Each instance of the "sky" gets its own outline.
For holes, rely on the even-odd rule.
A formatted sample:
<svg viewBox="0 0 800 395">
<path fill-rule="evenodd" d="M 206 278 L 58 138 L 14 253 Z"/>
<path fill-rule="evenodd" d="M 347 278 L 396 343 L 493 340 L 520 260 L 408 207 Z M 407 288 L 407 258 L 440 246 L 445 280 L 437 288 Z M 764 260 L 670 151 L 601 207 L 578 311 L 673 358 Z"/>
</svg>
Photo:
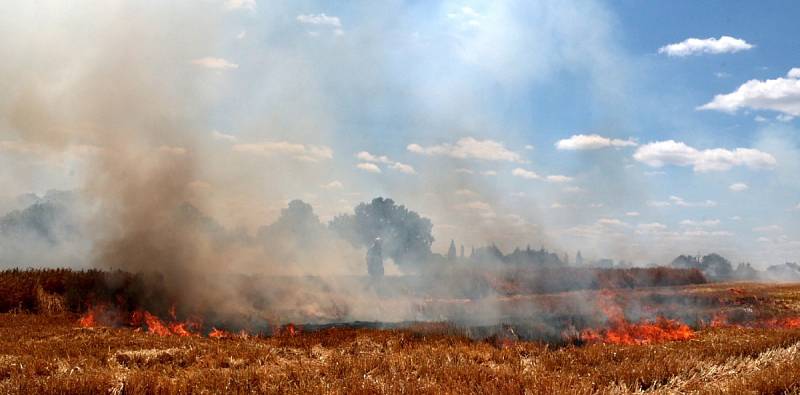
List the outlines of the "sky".
<svg viewBox="0 0 800 395">
<path fill-rule="evenodd" d="M 108 147 L 145 147 L 162 155 L 192 155 L 194 170 L 188 183 L 197 205 L 226 226 L 252 230 L 275 219 L 289 200 L 303 199 L 326 221 L 376 196 L 387 196 L 434 221 L 435 251 L 444 252 L 452 239 L 468 248 L 494 243 L 506 250 L 528 244 L 574 255 L 579 249 L 585 257 L 664 263 L 678 255 L 718 252 L 732 260 L 762 266 L 800 260 L 800 24 L 800 3 L 789 1 L 754 2 L 530 1 L 304 1 L 208 0 L 165 4 L 158 2 L 6 2 L 0 6 L 0 87 L 0 178 L 3 198 L 51 189 L 80 190 L 92 183 L 94 156 Z"/>
</svg>

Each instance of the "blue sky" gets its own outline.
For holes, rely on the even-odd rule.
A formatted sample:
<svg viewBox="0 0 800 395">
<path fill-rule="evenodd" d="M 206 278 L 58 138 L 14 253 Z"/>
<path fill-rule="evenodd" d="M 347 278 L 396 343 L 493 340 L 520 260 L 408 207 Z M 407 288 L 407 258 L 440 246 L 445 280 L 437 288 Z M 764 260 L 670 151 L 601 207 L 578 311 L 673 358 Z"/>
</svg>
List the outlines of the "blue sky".
<svg viewBox="0 0 800 395">
<path fill-rule="evenodd" d="M 4 66 L 8 90 L 1 102 L 8 119 L 25 81 L 44 81 L 65 88 L 48 96 L 48 100 L 68 101 L 93 74 L 110 47 L 124 47 L 134 55 L 130 63 L 163 89 L 191 127 L 190 140 L 161 135 L 145 140 L 154 147 L 175 146 L 203 158 L 193 185 L 204 185 L 200 206 L 228 225 L 253 227 L 273 219 L 290 198 L 310 201 L 325 220 L 377 195 L 389 196 L 434 220 L 435 250 L 445 251 L 451 238 L 470 247 L 494 242 L 504 248 L 528 244 L 591 257 L 662 262 L 682 253 L 721 252 L 736 262 L 749 261 L 759 266 L 800 260 L 800 68 L 799 4 L 791 1 L 743 2 L 542 1 L 274 2 L 234 0 L 178 3 L 165 8 L 155 3 L 115 3 L 99 10 L 90 2 L 75 6 L 8 7 L 1 34 L 17 36 L 18 43 L 0 44 L 5 59 L 26 59 Z M 45 143 L 15 122 L 0 123 L 0 178 L 8 187 L 7 195 L 53 188 L 82 188 L 86 150 L 59 147 L 57 156 L 31 147 Z M 79 133 L 69 144 L 101 145 Z M 101 34 L 122 27 L 133 32 L 130 36 Z M 49 28 L 32 32 L 34 21 Z M 23 68 L 37 71 L 18 76 Z"/>
</svg>

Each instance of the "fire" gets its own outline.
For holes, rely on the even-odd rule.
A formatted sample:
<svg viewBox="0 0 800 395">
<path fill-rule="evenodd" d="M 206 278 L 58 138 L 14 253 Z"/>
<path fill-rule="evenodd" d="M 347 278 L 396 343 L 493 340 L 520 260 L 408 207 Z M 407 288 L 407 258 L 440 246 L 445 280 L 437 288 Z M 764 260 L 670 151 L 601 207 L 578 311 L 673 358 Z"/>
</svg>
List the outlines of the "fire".
<svg viewBox="0 0 800 395">
<path fill-rule="evenodd" d="M 655 322 L 649 323 L 628 323 L 616 324 L 608 328 L 600 330 L 589 329 L 582 332 L 580 336 L 582 340 L 588 343 L 635 344 L 648 344 L 658 342 L 688 340 L 696 337 L 694 332 L 689 326 L 674 320 L 659 317 Z"/>
<path fill-rule="evenodd" d="M 688 340 L 695 337 L 695 332 L 687 325 L 678 321 L 659 317 L 653 322 L 630 323 L 626 319 L 622 307 L 614 301 L 615 294 L 611 291 L 600 292 L 600 297 L 597 302 L 598 307 L 608 318 L 608 327 L 601 329 L 586 329 L 580 333 L 580 339 L 585 342 L 590 343 L 635 344 L 645 344 L 668 341 Z"/>
<path fill-rule="evenodd" d="M 169 313 L 172 318 L 170 322 L 164 322 L 157 316 L 145 310 L 137 310 L 127 314 L 128 318 L 124 319 L 126 315 L 120 311 L 108 307 L 104 305 L 100 305 L 89 308 L 85 314 L 78 319 L 78 325 L 82 327 L 109 326 L 117 327 L 122 326 L 127 326 L 131 327 L 161 336 L 189 336 L 198 335 L 203 325 L 197 320 L 188 319 L 185 321 L 179 321 L 176 316 L 174 307 L 170 309 Z"/>
<path fill-rule="evenodd" d="M 97 322 L 96 318 L 95 313 L 93 310 L 86 311 L 88 312 L 79 318 L 78 323 L 80 326 L 85 328 L 97 326 Z"/>
<path fill-rule="evenodd" d="M 281 329 L 280 333 L 283 334 L 290 336 L 295 336 L 299 334 L 300 334 L 300 328 L 291 323 L 290 323 L 286 325 Z"/>
<path fill-rule="evenodd" d="M 208 337 L 217 339 L 226 338 L 232 337 L 233 336 L 229 332 L 212 327 L 211 331 L 209 332 Z"/>
</svg>

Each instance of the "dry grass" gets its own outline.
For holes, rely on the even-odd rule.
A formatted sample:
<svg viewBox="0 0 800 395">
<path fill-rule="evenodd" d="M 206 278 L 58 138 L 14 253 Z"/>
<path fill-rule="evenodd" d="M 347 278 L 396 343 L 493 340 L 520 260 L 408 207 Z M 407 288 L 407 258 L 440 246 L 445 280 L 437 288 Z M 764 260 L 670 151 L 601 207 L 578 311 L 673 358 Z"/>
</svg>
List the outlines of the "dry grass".
<svg viewBox="0 0 800 395">
<path fill-rule="evenodd" d="M 334 329 L 291 337 L 215 339 L 196 337 L 160 337 L 130 329 L 76 328 L 74 315 L 4 314 L 0 316 L 0 393 L 78 394 L 83 393 L 143 394 L 246 393 L 476 393 L 577 394 L 646 392 L 661 393 L 800 393 L 800 329 L 750 329 L 732 328 L 704 329 L 691 341 L 631 346 L 599 344 L 581 347 L 558 347 L 534 342 L 496 343 L 430 332 Z M 754 284 L 690 287 L 679 291 L 699 297 L 708 294 L 730 294 L 730 288 L 743 289 L 748 297 L 759 297 L 768 308 L 783 309 L 798 305 L 800 286 L 765 286 Z"/>
</svg>

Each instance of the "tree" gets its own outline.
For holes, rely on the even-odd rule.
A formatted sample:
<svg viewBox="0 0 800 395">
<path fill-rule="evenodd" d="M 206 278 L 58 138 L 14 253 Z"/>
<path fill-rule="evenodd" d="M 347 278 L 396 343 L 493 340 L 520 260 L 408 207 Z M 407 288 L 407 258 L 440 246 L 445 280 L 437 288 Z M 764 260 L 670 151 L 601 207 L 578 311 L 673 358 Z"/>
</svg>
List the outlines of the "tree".
<svg viewBox="0 0 800 395">
<path fill-rule="evenodd" d="M 381 241 L 381 248 L 383 256 L 390 257 L 401 268 L 410 268 L 419 265 L 427 260 L 431 253 L 430 249 L 434 239 L 431 233 L 432 227 L 431 221 L 425 218 L 401 205 L 396 205 L 392 199 L 386 199 L 379 197 L 374 199 L 369 203 L 360 203 L 354 210 L 354 214 L 345 214 L 335 217 L 329 224 L 330 229 L 357 247 L 370 247 L 378 237 Z"/>
<path fill-rule="evenodd" d="M 312 244 L 320 238 L 325 229 L 317 216 L 313 211 L 313 206 L 300 200 L 294 200 L 289 203 L 287 208 L 281 210 L 281 214 L 277 221 L 271 225 L 260 228 L 258 232 L 259 238 L 268 240 L 274 238 L 290 238 L 298 244 L 298 248 L 304 245 Z"/>
</svg>

